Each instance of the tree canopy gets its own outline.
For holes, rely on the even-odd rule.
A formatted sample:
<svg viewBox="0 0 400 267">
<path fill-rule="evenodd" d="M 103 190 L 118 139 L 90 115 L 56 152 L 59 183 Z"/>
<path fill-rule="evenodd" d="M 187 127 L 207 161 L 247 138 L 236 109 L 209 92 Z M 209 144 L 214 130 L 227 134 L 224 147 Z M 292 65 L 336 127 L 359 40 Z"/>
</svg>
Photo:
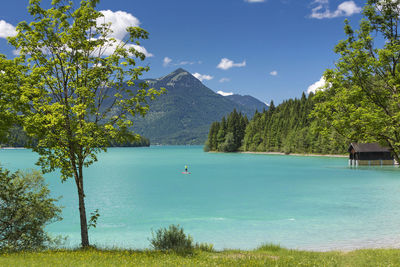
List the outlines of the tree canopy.
<svg viewBox="0 0 400 267">
<path fill-rule="evenodd" d="M 1 59 L 0 64 L 0 75 L 9 82 L 1 86 L 11 96 L 18 95 L 18 106 L 16 112 L 27 134 L 38 142 L 31 148 L 40 154 L 38 163 L 45 173 L 60 169 L 62 181 L 74 177 L 78 192 L 81 227 L 82 246 L 89 246 L 85 205 L 84 198 L 83 168 L 87 167 L 97 160 L 96 154 L 101 151 L 105 151 L 111 140 L 131 140 L 138 137 L 129 130 L 132 125 L 132 116 L 146 114 L 149 100 L 154 99 L 162 91 L 149 88 L 146 83 L 134 84 L 149 67 L 137 66 L 137 60 L 145 60 L 145 55 L 139 48 L 139 39 L 148 39 L 148 32 L 138 27 L 127 27 L 125 39 L 119 40 L 113 37 L 111 24 L 103 20 L 103 14 L 95 9 L 100 0 L 83 0 L 76 7 L 73 1 L 53 0 L 50 9 L 41 8 L 41 0 L 30 0 L 28 10 L 34 20 L 30 23 L 22 22 L 17 25 L 17 35 L 8 39 L 18 52 L 20 56 L 13 60 Z"/>
<path fill-rule="evenodd" d="M 398 161 L 400 153 L 400 35 L 400 0 L 368 0 L 363 12 L 364 18 L 360 23 L 359 29 L 353 30 L 346 20 L 344 29 L 347 37 L 336 45 L 335 52 L 341 57 L 336 63 L 335 68 L 327 70 L 324 75 L 326 82 L 325 87 L 316 94 L 317 103 L 313 115 L 321 122 L 320 130 L 325 131 L 331 127 L 354 142 L 377 142 L 391 148 Z"/>
<path fill-rule="evenodd" d="M 211 125 L 207 141 L 205 146 L 205 150 L 221 151 L 225 152 L 240 151 L 273 152 L 296 153 L 313 153 L 334 154 L 345 153 L 348 143 L 346 139 L 333 129 L 329 129 L 326 135 L 321 134 L 315 130 L 319 122 L 317 120 L 310 118 L 310 114 L 314 107 L 314 97 L 312 93 L 307 97 L 304 93 L 300 99 L 290 99 L 285 101 L 276 107 L 272 100 L 268 109 L 261 112 L 256 112 L 251 120 L 249 121 L 239 113 L 233 112 L 229 115 L 227 121 L 224 117 L 221 122 L 215 122 Z M 228 125 L 238 125 L 238 127 L 228 127 Z"/>
</svg>

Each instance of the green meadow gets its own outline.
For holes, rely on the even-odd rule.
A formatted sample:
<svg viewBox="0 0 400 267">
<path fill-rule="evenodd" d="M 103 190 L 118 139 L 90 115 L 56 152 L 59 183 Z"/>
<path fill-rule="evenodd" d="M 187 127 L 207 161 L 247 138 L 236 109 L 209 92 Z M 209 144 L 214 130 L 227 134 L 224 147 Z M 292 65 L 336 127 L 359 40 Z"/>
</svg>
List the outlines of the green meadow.
<svg viewBox="0 0 400 267">
<path fill-rule="evenodd" d="M 400 266 L 400 250 L 396 249 L 373 249 L 359 250 L 347 252 L 334 251 L 328 252 L 315 252 L 283 249 L 278 246 L 268 245 L 252 251 L 232 250 L 227 250 L 216 252 L 208 252 L 197 250 L 193 253 L 188 255 L 181 255 L 174 253 L 147 250 L 143 251 L 125 250 L 101 250 L 97 249 L 77 250 L 53 250 L 38 252 L 27 252 L 5 253 L 1 254 L 0 259 L 0 266 L 117 266 Z"/>
</svg>

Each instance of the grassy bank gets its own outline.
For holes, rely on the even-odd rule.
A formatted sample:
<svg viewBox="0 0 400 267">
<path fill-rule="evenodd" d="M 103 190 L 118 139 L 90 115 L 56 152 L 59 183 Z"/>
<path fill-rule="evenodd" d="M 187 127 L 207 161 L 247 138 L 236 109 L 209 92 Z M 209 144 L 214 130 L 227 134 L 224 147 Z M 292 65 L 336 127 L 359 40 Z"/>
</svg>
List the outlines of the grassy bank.
<svg viewBox="0 0 400 267">
<path fill-rule="evenodd" d="M 400 249 L 377 249 L 359 250 L 348 252 L 314 252 L 282 249 L 277 246 L 267 246 L 263 248 L 252 251 L 226 250 L 221 252 L 209 252 L 197 251 L 192 255 L 186 256 L 182 256 L 172 253 L 168 253 L 152 251 L 110 250 L 58 250 L 39 252 L 2 253 L 0 257 L 0 266 L 400 266 Z"/>
</svg>

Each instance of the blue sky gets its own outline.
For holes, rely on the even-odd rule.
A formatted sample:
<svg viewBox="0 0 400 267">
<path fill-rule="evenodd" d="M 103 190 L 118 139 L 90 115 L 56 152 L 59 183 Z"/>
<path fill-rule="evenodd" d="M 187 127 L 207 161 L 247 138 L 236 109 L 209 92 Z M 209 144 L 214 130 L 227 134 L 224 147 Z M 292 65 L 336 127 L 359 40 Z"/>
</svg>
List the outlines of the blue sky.
<svg viewBox="0 0 400 267">
<path fill-rule="evenodd" d="M 345 38 L 343 31 L 344 21 L 347 17 L 353 26 L 357 26 L 362 17 L 361 10 L 366 1 L 319 0 L 166 0 L 101 0 L 98 10 L 109 10 L 107 14 L 117 25 L 123 27 L 126 23 L 137 24 L 150 33 L 150 38 L 140 43 L 149 56 L 142 64 L 149 65 L 151 70 L 142 77 L 147 78 L 156 78 L 167 74 L 180 67 L 184 68 L 201 79 L 206 86 L 215 91 L 231 92 L 244 95 L 249 94 L 265 102 L 272 100 L 277 104 L 288 98 L 298 97 L 312 85 L 318 81 L 326 68 L 332 68 L 337 57 L 332 50 L 338 41 Z M 5 37 L 12 34 L 12 27 L 22 20 L 31 21 L 26 9 L 29 0 L 2 1 L 0 12 L 0 53 L 13 57 L 13 48 L 8 45 Z M 43 3 L 49 3 L 49 0 L 43 0 Z"/>
</svg>

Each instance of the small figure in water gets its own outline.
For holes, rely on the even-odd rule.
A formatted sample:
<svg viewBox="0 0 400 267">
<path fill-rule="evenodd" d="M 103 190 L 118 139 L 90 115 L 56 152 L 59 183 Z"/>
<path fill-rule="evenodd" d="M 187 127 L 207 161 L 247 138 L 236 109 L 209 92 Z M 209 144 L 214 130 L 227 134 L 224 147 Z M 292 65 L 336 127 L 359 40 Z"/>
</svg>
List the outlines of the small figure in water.
<svg viewBox="0 0 400 267">
<path fill-rule="evenodd" d="M 189 166 L 185 165 L 185 172 L 188 172 L 188 167 Z"/>
</svg>

